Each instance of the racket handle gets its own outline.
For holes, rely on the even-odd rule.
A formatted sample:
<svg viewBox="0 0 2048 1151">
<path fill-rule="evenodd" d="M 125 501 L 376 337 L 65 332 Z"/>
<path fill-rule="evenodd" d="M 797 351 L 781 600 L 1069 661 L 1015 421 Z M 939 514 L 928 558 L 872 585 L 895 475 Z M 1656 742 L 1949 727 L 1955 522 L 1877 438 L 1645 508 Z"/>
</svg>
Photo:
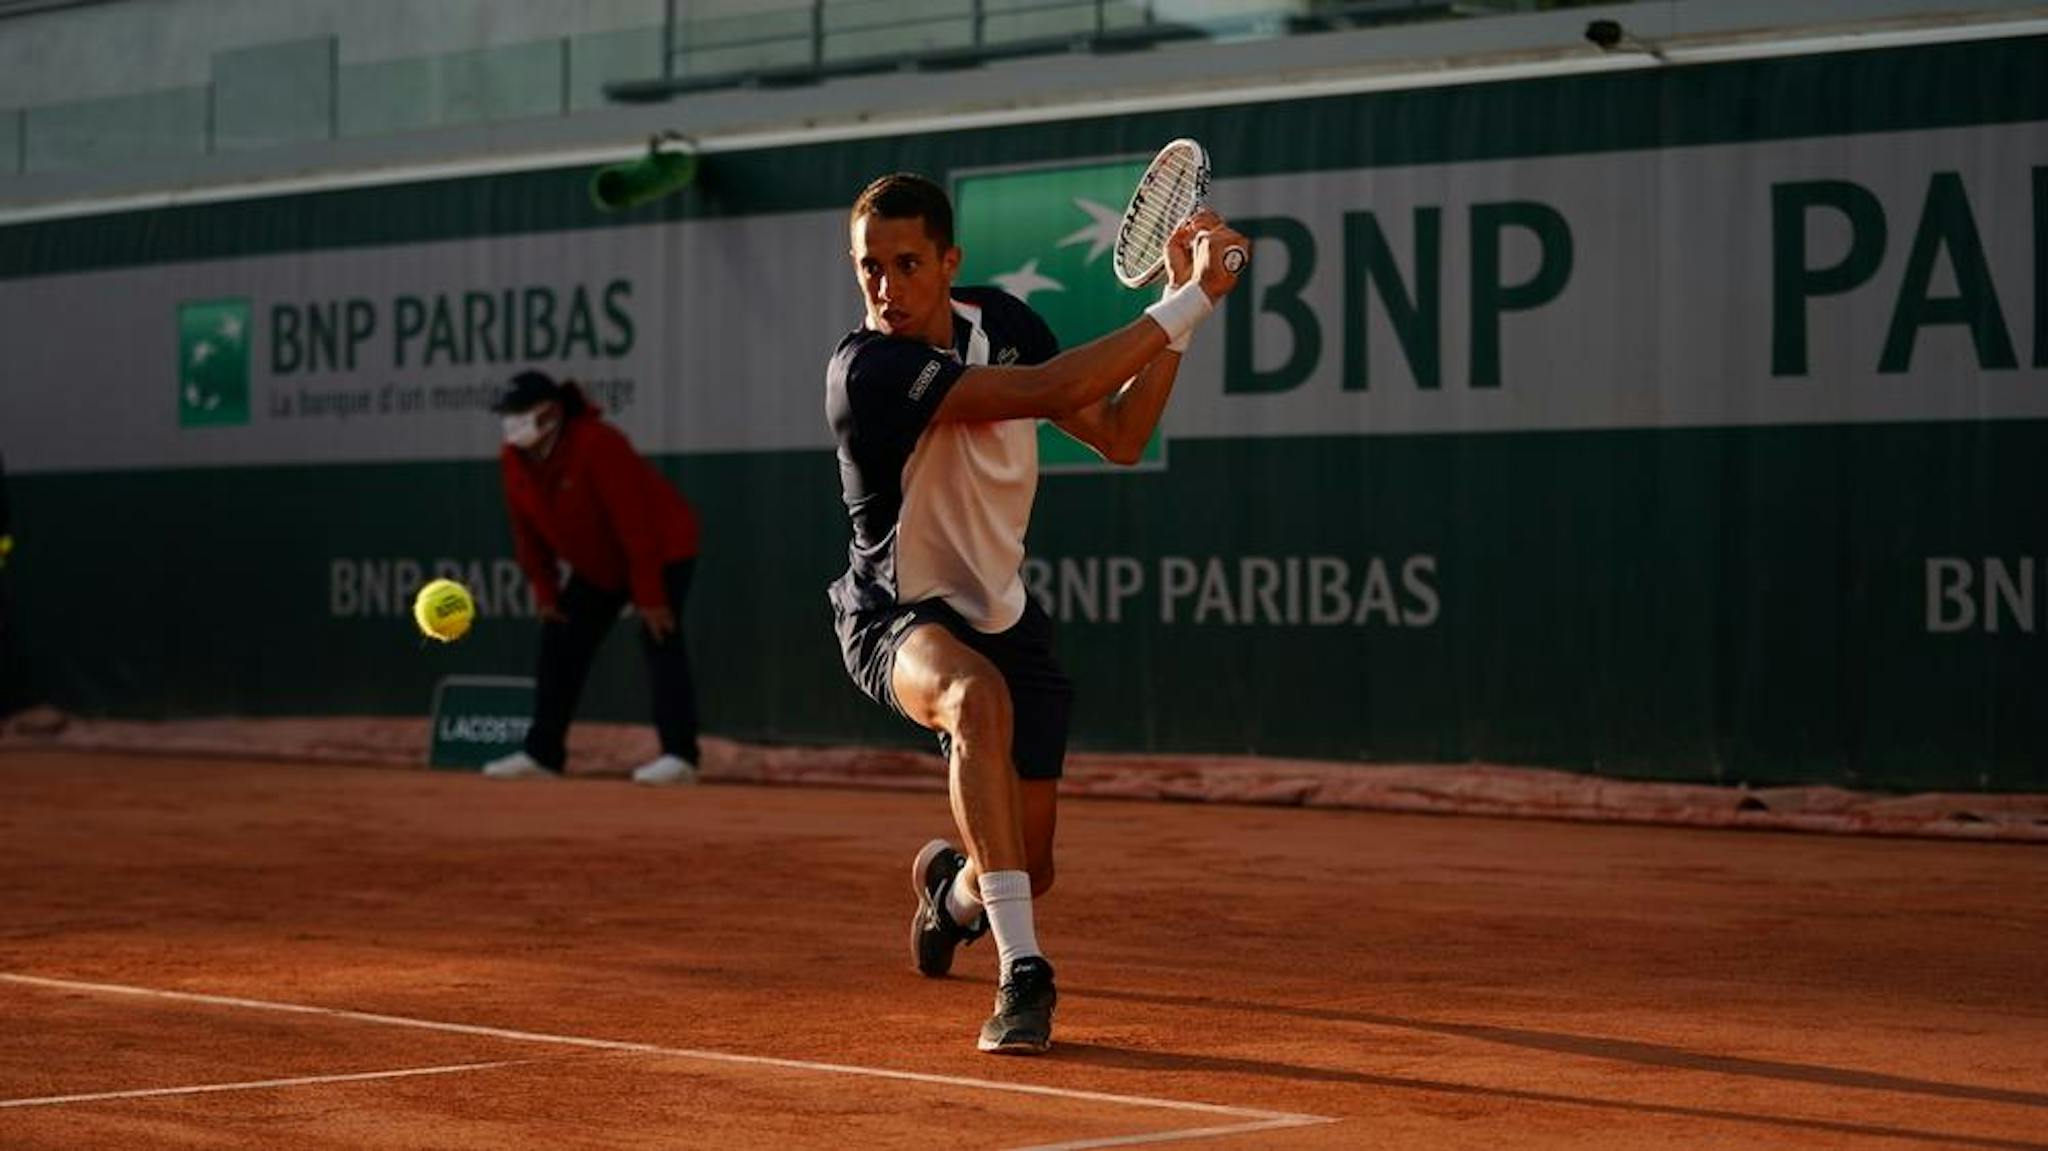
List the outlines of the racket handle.
<svg viewBox="0 0 2048 1151">
<path fill-rule="evenodd" d="M 1241 272 L 1248 262 L 1249 252 L 1243 247 L 1234 245 L 1226 249 L 1223 256 L 1223 265 L 1226 271 L 1235 275 Z"/>
</svg>

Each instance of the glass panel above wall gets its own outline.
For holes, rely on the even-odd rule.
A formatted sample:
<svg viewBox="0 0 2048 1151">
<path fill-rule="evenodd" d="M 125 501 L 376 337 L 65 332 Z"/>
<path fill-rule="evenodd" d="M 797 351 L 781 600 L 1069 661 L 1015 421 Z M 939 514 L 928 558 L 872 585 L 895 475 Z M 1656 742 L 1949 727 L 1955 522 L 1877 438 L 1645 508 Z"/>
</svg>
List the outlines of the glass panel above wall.
<svg viewBox="0 0 2048 1151">
<path fill-rule="evenodd" d="M 1146 26 L 1154 21 L 1153 5 L 1136 0 L 985 0 L 983 42 L 992 46 L 1057 37 L 1081 37 L 1095 34 L 1098 30 L 1112 32 Z"/>
<path fill-rule="evenodd" d="M 434 129 L 552 119 L 734 88 L 793 88 L 898 69 L 939 71 L 997 65 L 924 89 L 962 106 L 1009 108 L 1058 99 L 1070 77 L 1087 75 L 1089 92 L 1165 86 L 1197 91 L 1214 79 L 1285 78 L 1298 67 L 1326 78 L 1364 70 L 1426 76 L 1449 61 L 1597 60 L 1595 43 L 1611 51 L 1616 66 L 1792 37 L 1850 47 L 1862 35 L 2039 35 L 2041 6 L 2034 0 L 1666 0 L 1660 3 L 1570 0 L 614 0 L 556 10 L 531 0 L 447 0 L 377 9 L 330 0 L 250 7 L 245 19 L 213 18 L 213 0 L 152 0 L 151 4 L 49 5 L 50 13 L 9 17 L 0 3 L 0 177 L 20 176 L 0 198 L 45 198 L 89 185 L 194 186 L 218 171 L 308 170 L 307 157 L 282 155 L 341 136 L 355 140 Z M 758 105 L 788 125 L 899 113 L 903 85 L 886 82 L 811 95 L 795 92 Z M 751 100 L 710 101 L 714 122 L 689 125 L 700 137 L 749 120 Z M 554 139 L 599 132 L 600 114 L 573 126 L 532 124 L 533 134 Z M 1620 38 L 1607 44 L 1589 34 L 1597 23 Z M 163 161 L 142 172 L 109 161 Z M 1058 67 L 1002 66 L 1038 58 Z M 483 49 L 460 46 L 533 36 Z M 214 153 L 237 153 L 230 165 L 209 160 Z M 417 140 L 391 148 L 414 156 Z"/>
<path fill-rule="evenodd" d="M 827 61 L 880 60 L 904 58 L 947 49 L 967 49 L 974 46 L 973 3 L 969 0 L 837 0 L 824 6 L 825 33 L 824 56 Z"/>
<path fill-rule="evenodd" d="M 486 121 L 558 115 L 565 109 L 565 41 L 553 40 L 448 55 L 346 65 L 340 67 L 340 127 L 342 136 L 367 136 Z"/>
<path fill-rule="evenodd" d="M 569 108 L 577 111 L 605 107 L 608 102 L 602 87 L 607 82 L 643 79 L 662 74 L 661 54 L 664 28 L 657 26 L 576 36 L 569 39 Z"/>
<path fill-rule="evenodd" d="M 676 74 L 680 77 L 706 77 L 809 66 L 816 62 L 816 24 L 811 4 L 805 1 L 738 15 L 700 16 L 682 21 L 676 30 Z M 658 66 L 651 75 L 660 75 Z"/>
<path fill-rule="evenodd" d="M 336 88 L 337 38 L 325 36 L 216 53 L 212 65 L 214 92 L 213 123 L 213 150 L 222 152 L 333 138 L 337 120 Z"/>
<path fill-rule="evenodd" d="M 33 173 L 175 156 L 207 154 L 209 88 L 199 87 L 28 108 L 24 120 L 26 171 Z"/>
<path fill-rule="evenodd" d="M 19 174 L 22 169 L 23 133 L 22 129 L 23 113 L 18 109 L 0 109 L 0 181 Z"/>
</svg>

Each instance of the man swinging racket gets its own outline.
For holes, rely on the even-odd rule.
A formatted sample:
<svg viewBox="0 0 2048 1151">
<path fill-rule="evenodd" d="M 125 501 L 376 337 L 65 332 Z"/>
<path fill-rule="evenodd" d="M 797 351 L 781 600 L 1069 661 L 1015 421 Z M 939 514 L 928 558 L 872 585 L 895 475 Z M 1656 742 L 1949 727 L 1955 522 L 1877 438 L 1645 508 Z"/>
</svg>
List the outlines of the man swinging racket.
<svg viewBox="0 0 2048 1151">
<path fill-rule="evenodd" d="M 1170 273 L 1164 297 L 1123 328 L 1063 353 L 1045 322 L 1028 305 L 995 288 L 953 286 L 963 253 L 953 243 L 953 210 L 945 190 L 924 177 L 896 173 L 871 182 L 850 209 L 850 254 L 865 303 L 865 323 L 842 339 L 826 368 L 827 405 L 852 532 L 848 570 L 828 590 L 846 668 L 864 694 L 935 733 L 948 760 L 951 807 L 965 851 L 935 839 L 915 856 L 912 946 L 917 970 L 934 979 L 949 973 L 956 947 L 992 931 L 999 954 L 999 991 L 977 1046 L 986 1052 L 1035 1054 L 1050 1048 L 1054 973 L 1035 936 L 1031 899 L 1052 887 L 1056 807 L 1073 691 L 1053 652 L 1052 622 L 1021 582 L 1024 542 L 1038 478 L 1037 421 L 1046 418 L 1114 463 L 1136 463 L 1168 400 L 1187 340 L 1236 281 L 1250 245 L 1194 199 L 1156 229 L 1151 253 Z"/>
</svg>

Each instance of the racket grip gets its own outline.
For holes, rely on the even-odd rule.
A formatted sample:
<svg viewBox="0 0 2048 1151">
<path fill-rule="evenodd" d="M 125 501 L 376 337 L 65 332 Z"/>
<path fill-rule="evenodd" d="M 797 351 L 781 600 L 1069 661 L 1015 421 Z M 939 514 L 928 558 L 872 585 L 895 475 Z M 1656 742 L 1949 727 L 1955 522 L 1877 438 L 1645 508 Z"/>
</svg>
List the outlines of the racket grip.
<svg viewBox="0 0 2048 1151">
<path fill-rule="evenodd" d="M 1226 271 L 1234 275 L 1240 273 L 1249 261 L 1249 254 L 1246 248 L 1234 245 L 1226 249 L 1223 255 L 1223 265 Z"/>
</svg>

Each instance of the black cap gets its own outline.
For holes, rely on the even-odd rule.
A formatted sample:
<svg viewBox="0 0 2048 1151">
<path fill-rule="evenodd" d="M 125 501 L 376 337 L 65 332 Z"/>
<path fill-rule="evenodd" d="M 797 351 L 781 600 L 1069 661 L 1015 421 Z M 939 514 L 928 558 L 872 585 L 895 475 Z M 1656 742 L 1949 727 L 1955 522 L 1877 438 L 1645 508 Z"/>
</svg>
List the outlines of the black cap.
<svg viewBox="0 0 2048 1151">
<path fill-rule="evenodd" d="M 545 401 L 560 399 L 564 388 L 546 373 L 535 370 L 526 370 L 512 377 L 507 388 L 491 406 L 492 412 L 505 414 L 525 412 Z"/>
</svg>

